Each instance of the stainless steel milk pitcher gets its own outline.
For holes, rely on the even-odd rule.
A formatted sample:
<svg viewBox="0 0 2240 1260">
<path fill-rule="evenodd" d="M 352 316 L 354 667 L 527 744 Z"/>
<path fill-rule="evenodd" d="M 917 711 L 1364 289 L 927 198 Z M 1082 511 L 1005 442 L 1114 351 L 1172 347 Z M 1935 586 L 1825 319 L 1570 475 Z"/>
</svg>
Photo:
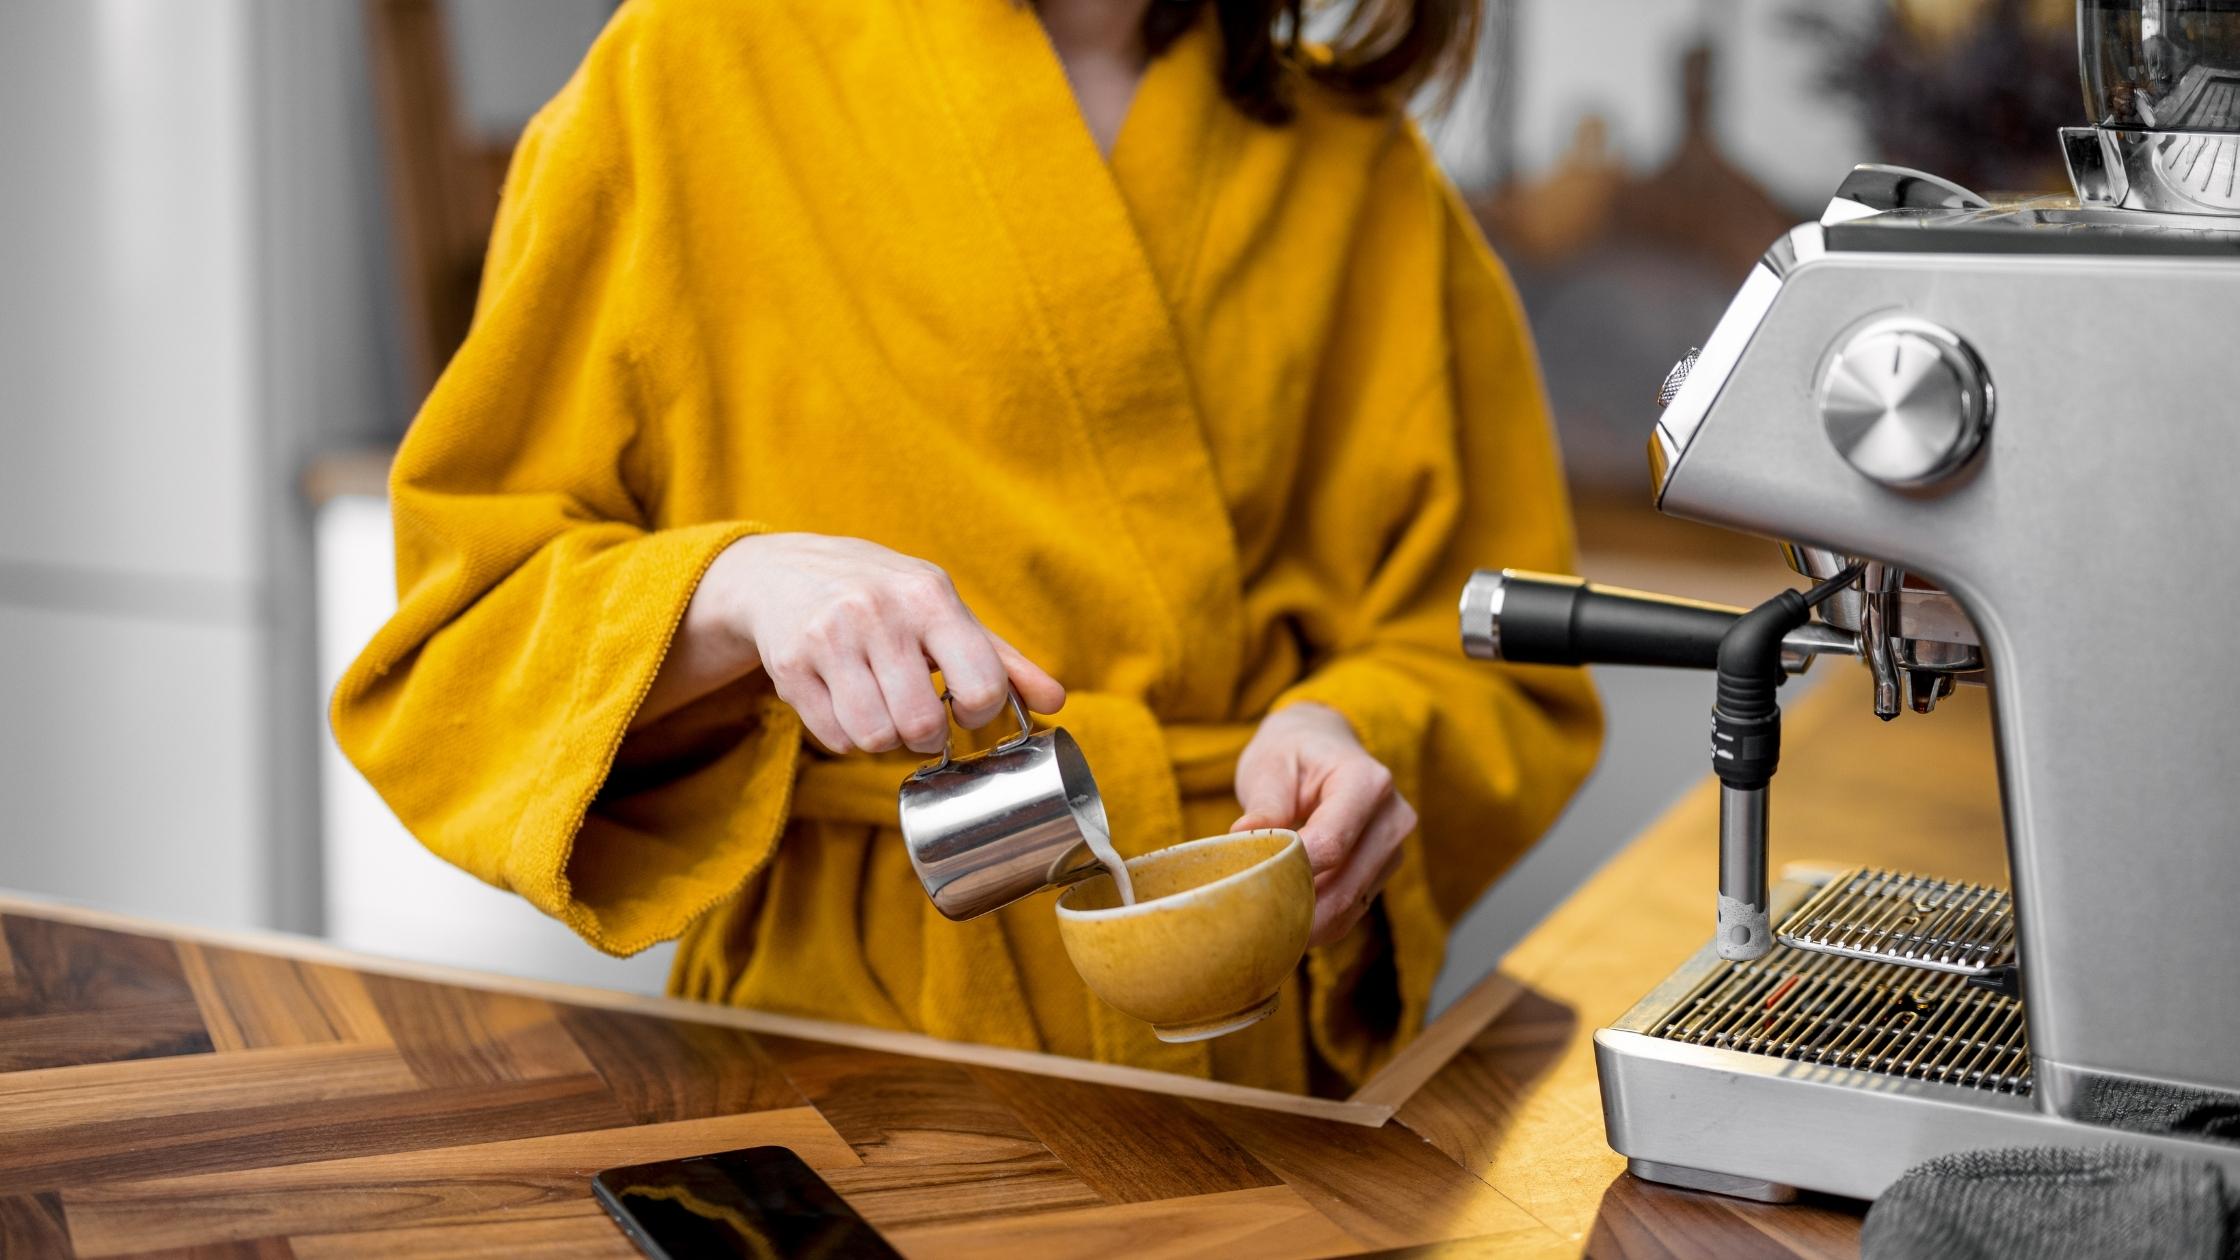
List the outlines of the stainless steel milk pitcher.
<svg viewBox="0 0 2240 1260">
<path fill-rule="evenodd" d="M 952 921 L 975 918 L 1047 888 L 1069 884 L 1102 871 L 1086 837 L 1109 835 L 1101 798 L 1080 747 L 1064 729 L 1033 730 L 1023 704 L 1014 691 L 1008 701 L 1019 732 L 983 751 L 956 758 L 946 737 L 940 759 L 912 773 L 899 788 L 900 826 L 912 864 L 934 905 Z"/>
</svg>

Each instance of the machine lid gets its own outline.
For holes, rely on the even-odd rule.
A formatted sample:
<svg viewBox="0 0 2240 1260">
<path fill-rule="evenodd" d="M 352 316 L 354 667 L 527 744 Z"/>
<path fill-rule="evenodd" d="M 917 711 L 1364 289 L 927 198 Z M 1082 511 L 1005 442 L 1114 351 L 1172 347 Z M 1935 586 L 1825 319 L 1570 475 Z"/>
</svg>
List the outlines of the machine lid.
<svg viewBox="0 0 2240 1260">
<path fill-rule="evenodd" d="M 2240 0 L 2079 0 L 2079 57 L 2089 112 L 2094 122 L 2103 127 L 2160 132 L 2203 132 L 2240 134 Z"/>
<path fill-rule="evenodd" d="M 2156 212 L 2240 217 L 2240 0 L 2078 0 L 2079 57 L 2090 127 L 2063 129 L 2063 150 L 2077 193 L 2086 204 Z"/>
<path fill-rule="evenodd" d="M 2172 214 L 2079 205 L 2073 198 L 2047 197 L 1979 210 L 1901 209 L 1826 225 L 1826 244 L 1830 250 L 1867 252 L 2216 257 L 2240 257 L 2240 221 L 2220 216 Z"/>
</svg>

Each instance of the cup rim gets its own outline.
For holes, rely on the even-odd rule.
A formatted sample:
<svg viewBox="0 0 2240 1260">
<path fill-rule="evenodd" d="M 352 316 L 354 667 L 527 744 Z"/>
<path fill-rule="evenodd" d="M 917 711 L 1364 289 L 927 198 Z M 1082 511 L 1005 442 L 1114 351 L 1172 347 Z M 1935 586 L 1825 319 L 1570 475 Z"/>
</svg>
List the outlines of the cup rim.
<svg viewBox="0 0 2240 1260">
<path fill-rule="evenodd" d="M 1303 849 L 1303 842 L 1296 830 L 1285 828 L 1255 828 L 1246 831 L 1230 832 L 1177 844 L 1124 860 L 1132 872 L 1136 863 L 1166 854 L 1233 841 L 1238 838 L 1262 835 L 1280 835 L 1288 837 L 1288 843 L 1269 856 L 1251 865 L 1215 880 L 1145 901 L 1098 909 L 1069 908 L 1064 899 L 1075 890 L 1071 887 L 1061 892 L 1054 909 L 1059 918 L 1090 922 L 1127 917 L 1152 908 L 1211 894 L 1227 885 L 1241 881 L 1266 867 L 1283 860 L 1295 849 Z"/>
</svg>

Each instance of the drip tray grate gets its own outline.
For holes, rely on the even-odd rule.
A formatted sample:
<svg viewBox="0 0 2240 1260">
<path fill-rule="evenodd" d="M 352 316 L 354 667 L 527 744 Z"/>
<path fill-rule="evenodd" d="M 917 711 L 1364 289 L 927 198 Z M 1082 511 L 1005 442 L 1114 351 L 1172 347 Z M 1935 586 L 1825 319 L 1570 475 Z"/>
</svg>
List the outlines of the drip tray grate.
<svg viewBox="0 0 2240 1260">
<path fill-rule="evenodd" d="M 2014 961 L 2016 934 L 2011 895 L 2006 890 L 1862 867 L 1835 877 L 1783 921 L 1776 935 L 1782 943 L 1800 949 L 1968 975 L 1993 971 Z"/>
<path fill-rule="evenodd" d="M 1776 945 L 1763 959 L 1726 965 L 1655 1027 L 1657 1036 L 1692 1044 L 2016 1094 L 2028 1094 L 2032 1083 L 2021 1001 L 1969 983 L 1965 976 Z"/>
</svg>

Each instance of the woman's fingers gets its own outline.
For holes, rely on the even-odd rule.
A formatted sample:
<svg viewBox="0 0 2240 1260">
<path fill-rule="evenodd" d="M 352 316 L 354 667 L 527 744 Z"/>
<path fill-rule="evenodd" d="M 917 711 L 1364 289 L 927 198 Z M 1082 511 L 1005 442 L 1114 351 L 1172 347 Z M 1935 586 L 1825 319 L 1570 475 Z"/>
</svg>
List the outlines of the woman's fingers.
<svg viewBox="0 0 2240 1260">
<path fill-rule="evenodd" d="M 1317 873 L 1328 872 L 1343 863 L 1378 812 L 1393 796 L 1392 775 L 1383 765 L 1365 756 L 1350 758 L 1329 772 L 1311 812 L 1298 828 L 1312 866 Z"/>
<path fill-rule="evenodd" d="M 952 615 L 941 617 L 924 630 L 923 651 L 941 671 L 958 724 L 970 730 L 985 726 L 1005 709 L 1011 686 L 1003 664 L 987 634 L 959 606 Z"/>
<path fill-rule="evenodd" d="M 903 746 L 924 755 L 940 752 L 948 732 L 949 715 L 933 685 L 922 648 L 916 641 L 890 634 L 871 652 L 870 665 L 892 727 Z"/>
<path fill-rule="evenodd" d="M 833 712 L 829 694 L 818 677 L 813 673 L 791 674 L 781 677 L 773 670 L 772 681 L 780 697 L 792 707 L 812 737 L 829 752 L 841 755 L 854 751 L 854 747 Z"/>
<path fill-rule="evenodd" d="M 887 752 L 903 745 L 923 755 L 940 751 L 952 717 L 967 728 L 982 728 L 1004 713 L 1014 690 L 1037 712 L 1055 712 L 1064 702 L 1064 691 L 1055 680 L 977 622 L 942 569 L 858 540 L 827 540 L 780 571 L 818 586 L 806 614 L 758 628 L 753 640 L 781 697 L 794 706 L 812 737 L 834 752 Z M 951 696 L 946 707 L 929 674 L 937 668 Z"/>
<path fill-rule="evenodd" d="M 1342 938 L 1359 922 L 1398 864 L 1406 837 L 1414 831 L 1418 820 L 1415 809 L 1395 793 L 1386 799 L 1342 864 L 1316 881 L 1317 898 L 1312 943 L 1319 946 Z"/>
<path fill-rule="evenodd" d="M 1032 712 L 1054 715 L 1063 708 L 1066 696 L 1063 686 L 1054 678 L 999 635 L 983 627 L 982 631 L 993 646 L 1012 686 Z"/>
<path fill-rule="evenodd" d="M 1244 757 L 1240 760 L 1235 783 L 1237 797 L 1244 812 L 1232 826 L 1231 831 L 1242 831 L 1265 827 L 1290 827 L 1298 823 L 1300 776 L 1296 758 L 1286 753 Z"/>
<path fill-rule="evenodd" d="M 876 753 L 895 749 L 900 742 L 879 683 L 867 658 L 855 657 L 827 667 L 822 675 L 822 681 L 831 698 L 832 711 L 847 738 L 857 749 Z"/>
</svg>

